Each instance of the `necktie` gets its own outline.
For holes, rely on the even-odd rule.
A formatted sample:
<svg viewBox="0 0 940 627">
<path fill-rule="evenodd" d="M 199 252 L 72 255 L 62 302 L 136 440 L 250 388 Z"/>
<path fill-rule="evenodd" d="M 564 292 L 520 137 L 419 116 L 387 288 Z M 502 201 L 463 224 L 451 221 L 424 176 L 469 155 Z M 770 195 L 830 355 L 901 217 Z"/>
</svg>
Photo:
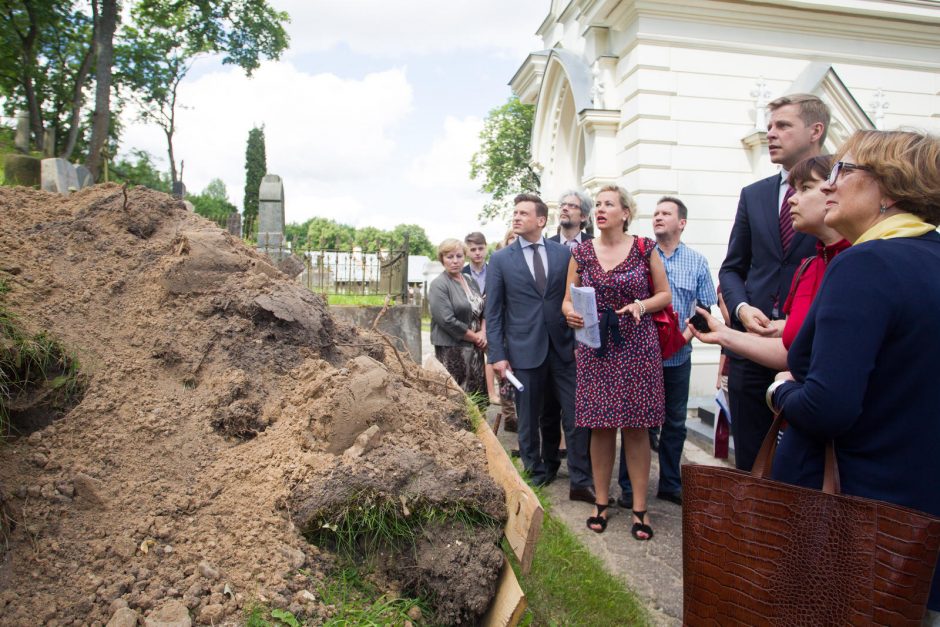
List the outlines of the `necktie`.
<svg viewBox="0 0 940 627">
<path fill-rule="evenodd" d="M 779 218 L 779 222 L 781 241 L 784 255 L 786 255 L 790 245 L 794 236 L 794 232 L 792 222 L 791 208 L 788 201 L 794 195 L 795 190 L 789 186 L 780 209 Z"/>
<path fill-rule="evenodd" d="M 545 270 L 539 251 L 540 244 L 532 244 L 531 246 L 533 253 L 533 270 L 536 286 L 540 294 L 544 294 L 547 282 Z"/>
</svg>

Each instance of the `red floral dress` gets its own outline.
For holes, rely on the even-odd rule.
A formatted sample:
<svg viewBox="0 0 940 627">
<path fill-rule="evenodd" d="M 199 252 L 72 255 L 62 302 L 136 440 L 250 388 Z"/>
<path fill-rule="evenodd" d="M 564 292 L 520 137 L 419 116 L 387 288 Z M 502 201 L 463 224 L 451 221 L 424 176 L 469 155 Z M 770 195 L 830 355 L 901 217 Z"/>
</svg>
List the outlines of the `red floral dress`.
<svg viewBox="0 0 940 627">
<path fill-rule="evenodd" d="M 644 315 L 638 324 L 628 312 L 618 316 L 613 314 L 623 343 L 617 343 L 614 327 L 608 328 L 606 353 L 578 343 L 576 348 L 577 380 L 575 411 L 576 426 L 591 428 L 644 428 L 662 425 L 665 417 L 662 359 L 656 328 L 649 314 Z M 608 272 L 603 270 L 596 256 L 592 241 L 581 243 L 573 252 L 582 286 L 595 288 L 598 311 L 620 309 L 636 299 L 645 299 L 651 296 L 648 278 L 648 256 L 655 248 L 655 242 L 645 239 L 646 261 L 633 240 L 634 244 L 624 261 Z"/>
</svg>

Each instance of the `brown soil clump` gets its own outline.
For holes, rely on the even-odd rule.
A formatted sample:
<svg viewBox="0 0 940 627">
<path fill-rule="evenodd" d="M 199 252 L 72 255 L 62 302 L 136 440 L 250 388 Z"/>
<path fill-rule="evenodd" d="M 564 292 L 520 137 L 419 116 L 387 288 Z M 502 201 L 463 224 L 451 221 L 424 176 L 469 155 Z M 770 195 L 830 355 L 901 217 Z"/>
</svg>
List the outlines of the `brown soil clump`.
<svg viewBox="0 0 940 627">
<path fill-rule="evenodd" d="M 0 624 L 89 625 L 188 611 L 195 624 L 243 624 L 245 611 L 254 601 L 289 610 L 316 625 L 336 610 L 319 603 L 318 587 L 337 562 L 328 524 L 357 528 L 356 507 L 395 513 L 396 525 L 425 519 L 409 546 L 381 546 L 375 565 L 392 590 L 424 595 L 434 603 L 433 623 L 475 622 L 490 603 L 502 558 L 497 544 L 505 514 L 502 494 L 487 474 L 481 443 L 469 432 L 462 398 L 447 391 L 435 375 L 397 358 L 376 336 L 334 323 L 322 299 L 289 280 L 264 257 L 167 196 L 145 189 L 102 185 L 64 197 L 22 188 L 0 188 L 0 277 L 11 289 L 0 302 L 33 331 L 46 330 L 77 355 L 86 384 L 81 402 L 48 427 L 0 445 L 0 522 L 0 594 Z M 368 549 L 369 540 L 356 536 L 345 548 Z M 322 540 L 319 546 L 306 542 L 304 535 Z"/>
</svg>

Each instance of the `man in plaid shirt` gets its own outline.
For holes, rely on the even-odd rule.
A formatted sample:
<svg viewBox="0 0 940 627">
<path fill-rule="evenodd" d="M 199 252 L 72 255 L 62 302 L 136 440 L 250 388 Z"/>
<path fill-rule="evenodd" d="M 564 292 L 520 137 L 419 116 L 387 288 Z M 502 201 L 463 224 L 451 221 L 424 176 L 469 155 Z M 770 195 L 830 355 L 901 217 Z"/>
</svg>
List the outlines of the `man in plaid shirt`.
<svg viewBox="0 0 940 627">
<path fill-rule="evenodd" d="M 688 209 L 680 199 L 664 195 L 658 202 L 653 215 L 653 228 L 657 243 L 656 250 L 664 264 L 672 295 L 672 304 L 679 317 L 687 342 L 691 341 L 692 336 L 685 323 L 695 312 L 696 300 L 707 308 L 717 303 L 716 293 L 705 257 L 682 243 L 680 239 L 686 225 Z M 661 430 L 658 449 L 660 472 L 657 498 L 681 505 L 681 487 L 680 462 L 686 435 L 686 419 L 691 368 L 691 345 L 687 344 L 663 363 L 666 418 Z M 621 448 L 620 483 L 623 493 L 619 503 L 623 506 L 632 506 L 632 490 L 627 476 L 624 452 Z"/>
</svg>

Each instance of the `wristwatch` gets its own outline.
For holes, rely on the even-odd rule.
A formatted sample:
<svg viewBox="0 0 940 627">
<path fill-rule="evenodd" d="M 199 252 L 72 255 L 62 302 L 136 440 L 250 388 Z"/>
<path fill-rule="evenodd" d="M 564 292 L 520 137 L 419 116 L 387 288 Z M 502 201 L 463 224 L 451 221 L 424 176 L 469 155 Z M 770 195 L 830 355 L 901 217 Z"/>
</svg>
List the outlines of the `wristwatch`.
<svg viewBox="0 0 940 627">
<path fill-rule="evenodd" d="M 779 409 L 774 405 L 773 400 L 773 396 L 776 390 L 781 386 L 788 382 L 785 380 L 776 380 L 769 385 L 766 392 L 766 402 L 771 411 L 775 414 L 779 413 Z"/>
</svg>

